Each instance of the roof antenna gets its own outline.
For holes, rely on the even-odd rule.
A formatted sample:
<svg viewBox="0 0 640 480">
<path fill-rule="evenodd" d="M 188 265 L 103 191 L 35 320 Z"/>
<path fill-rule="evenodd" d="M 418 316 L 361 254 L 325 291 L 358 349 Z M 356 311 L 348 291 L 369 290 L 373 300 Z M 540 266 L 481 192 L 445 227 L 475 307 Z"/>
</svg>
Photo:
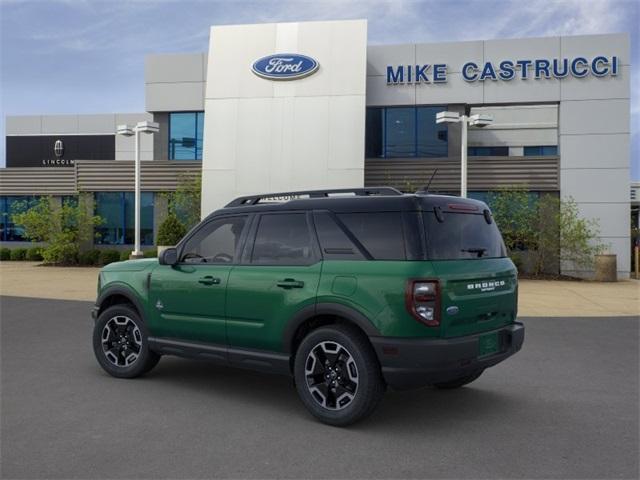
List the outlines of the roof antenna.
<svg viewBox="0 0 640 480">
<path fill-rule="evenodd" d="M 421 189 L 416 192 L 416 194 L 428 194 L 429 192 L 429 188 L 432 182 L 432 181 L 437 173 L 438 169 L 436 168 L 433 172 L 427 184 Z"/>
</svg>

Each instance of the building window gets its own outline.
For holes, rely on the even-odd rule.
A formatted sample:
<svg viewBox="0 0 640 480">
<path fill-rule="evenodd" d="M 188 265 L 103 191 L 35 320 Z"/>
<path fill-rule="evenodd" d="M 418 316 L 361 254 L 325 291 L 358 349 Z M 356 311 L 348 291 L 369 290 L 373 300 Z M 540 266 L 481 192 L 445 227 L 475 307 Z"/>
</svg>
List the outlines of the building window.
<svg viewBox="0 0 640 480">
<path fill-rule="evenodd" d="M 95 214 L 103 218 L 103 223 L 95 229 L 97 236 L 95 243 L 106 245 L 134 244 L 134 192 L 97 192 L 95 196 Z M 141 192 L 141 245 L 153 245 L 154 194 L 150 192 Z"/>
<path fill-rule="evenodd" d="M 525 146 L 523 150 L 524 152 L 524 156 L 558 156 L 558 150 L 557 146 Z"/>
<path fill-rule="evenodd" d="M 32 196 L 1 196 L 0 201 L 0 241 L 9 242 L 30 241 L 26 237 L 23 227 L 14 223 L 11 218 L 15 214 L 24 212 L 33 206 L 39 201 L 38 197 Z"/>
<path fill-rule="evenodd" d="M 493 147 L 468 147 L 468 156 L 509 156 L 509 147 L 505 146 L 497 146 Z"/>
<path fill-rule="evenodd" d="M 169 160 L 201 160 L 202 156 L 203 134 L 204 112 L 175 112 L 169 114 Z"/>
<path fill-rule="evenodd" d="M 448 156 L 448 147 L 447 128 L 446 124 L 436 124 L 435 119 L 437 113 L 443 111 L 446 107 L 430 106 L 420 106 L 418 107 L 376 107 L 368 108 L 366 114 L 365 153 L 367 158 L 435 158 Z"/>
</svg>

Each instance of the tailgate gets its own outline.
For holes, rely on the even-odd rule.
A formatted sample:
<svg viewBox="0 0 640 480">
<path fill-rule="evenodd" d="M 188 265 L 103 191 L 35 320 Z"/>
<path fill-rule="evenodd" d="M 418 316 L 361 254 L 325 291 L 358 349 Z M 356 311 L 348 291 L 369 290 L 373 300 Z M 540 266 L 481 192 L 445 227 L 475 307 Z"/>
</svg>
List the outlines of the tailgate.
<svg viewBox="0 0 640 480">
<path fill-rule="evenodd" d="M 440 281 L 441 301 L 441 336 L 446 337 L 454 337 L 473 334 L 491 330 L 507 325 L 515 321 L 517 311 L 517 275 L 516 270 L 509 258 L 493 258 L 491 259 L 474 259 L 433 261 L 432 265 Z"/>
</svg>

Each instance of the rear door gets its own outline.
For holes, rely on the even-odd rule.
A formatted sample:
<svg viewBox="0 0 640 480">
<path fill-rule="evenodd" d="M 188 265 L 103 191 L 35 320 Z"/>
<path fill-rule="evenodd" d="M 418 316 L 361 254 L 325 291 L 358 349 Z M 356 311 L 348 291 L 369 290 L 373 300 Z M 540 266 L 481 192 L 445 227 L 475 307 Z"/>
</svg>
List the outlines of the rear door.
<svg viewBox="0 0 640 480">
<path fill-rule="evenodd" d="M 262 213 L 253 224 L 241 264 L 232 269 L 227 286 L 227 332 L 229 344 L 238 347 L 277 351 L 281 350 L 283 333 L 286 324 L 300 309 L 314 304 L 322 266 L 319 252 L 309 213 L 305 212 Z"/>
<path fill-rule="evenodd" d="M 454 337 L 492 330 L 513 322 L 517 313 L 517 273 L 513 264 L 506 255 L 506 250 L 498 229 L 490 215 L 479 212 L 441 212 L 437 215 L 432 211 L 423 213 L 426 233 L 427 255 L 440 282 L 441 294 L 441 334 L 446 337 Z"/>
</svg>

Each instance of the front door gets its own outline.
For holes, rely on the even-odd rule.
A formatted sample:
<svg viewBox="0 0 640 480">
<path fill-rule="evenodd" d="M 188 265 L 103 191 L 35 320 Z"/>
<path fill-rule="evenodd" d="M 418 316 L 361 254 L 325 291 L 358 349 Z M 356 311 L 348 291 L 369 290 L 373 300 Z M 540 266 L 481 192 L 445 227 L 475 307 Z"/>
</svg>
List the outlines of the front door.
<svg viewBox="0 0 640 480">
<path fill-rule="evenodd" d="M 306 213 L 270 213 L 261 215 L 256 223 L 255 233 L 248 242 L 242 264 L 232 268 L 227 289 L 227 333 L 230 346 L 276 351 L 281 351 L 283 332 L 287 323 L 300 309 L 314 304 L 320 277 L 322 264 L 317 246 L 311 229 L 310 216 Z"/>
<path fill-rule="evenodd" d="M 229 276 L 239 252 L 241 234 L 247 223 L 247 216 L 232 216 L 214 219 L 201 225 L 186 241 L 179 250 L 179 263 L 173 266 L 161 265 L 153 271 L 150 281 L 150 302 L 154 317 L 153 331 L 159 336 L 180 339 L 221 344 L 226 344 L 225 313 L 225 297 Z"/>
</svg>

